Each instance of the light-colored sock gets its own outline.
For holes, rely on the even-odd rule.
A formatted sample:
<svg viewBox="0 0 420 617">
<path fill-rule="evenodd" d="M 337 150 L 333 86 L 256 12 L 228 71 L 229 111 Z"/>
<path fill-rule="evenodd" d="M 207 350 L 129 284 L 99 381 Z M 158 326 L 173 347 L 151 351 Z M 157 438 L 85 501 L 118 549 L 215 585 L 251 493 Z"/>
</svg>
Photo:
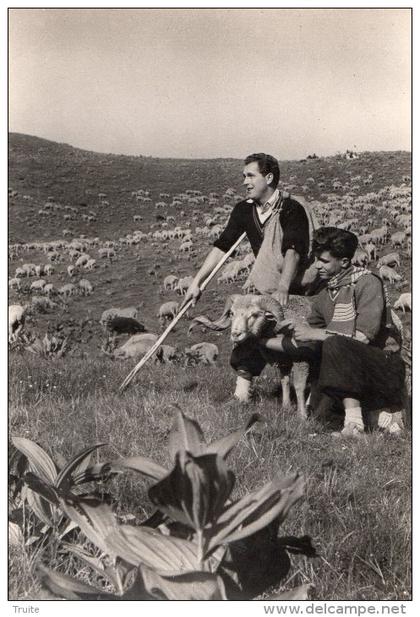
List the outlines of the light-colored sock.
<svg viewBox="0 0 420 617">
<path fill-rule="evenodd" d="M 345 413 L 344 426 L 346 426 L 352 423 L 364 430 L 364 424 L 362 414 L 362 410 L 360 406 L 356 407 L 350 408 L 345 409 Z"/>
<path fill-rule="evenodd" d="M 252 390 L 252 381 L 245 378 L 239 375 L 237 376 L 236 387 L 234 397 L 243 402 L 248 402 L 251 400 Z"/>
<path fill-rule="evenodd" d="M 392 423 L 393 421 L 393 414 L 388 411 L 383 410 L 379 412 L 378 417 L 378 427 L 384 429 L 388 429 Z"/>
</svg>

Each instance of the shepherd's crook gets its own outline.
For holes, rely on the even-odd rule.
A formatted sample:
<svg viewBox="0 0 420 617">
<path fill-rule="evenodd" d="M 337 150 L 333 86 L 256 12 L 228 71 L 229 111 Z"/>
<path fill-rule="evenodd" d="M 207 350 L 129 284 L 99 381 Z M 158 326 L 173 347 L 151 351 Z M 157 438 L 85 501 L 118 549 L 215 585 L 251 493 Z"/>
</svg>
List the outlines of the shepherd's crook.
<svg viewBox="0 0 420 617">
<path fill-rule="evenodd" d="M 176 324 L 187 311 L 193 302 L 191 298 L 182 308 L 177 315 L 146 354 L 143 357 L 129 374 L 120 386 L 119 391 L 122 392 L 130 383 L 137 373 L 156 351 Z M 203 291 L 220 269 L 246 236 L 245 231 L 230 249 L 221 259 L 208 276 L 200 286 L 200 290 Z"/>
</svg>

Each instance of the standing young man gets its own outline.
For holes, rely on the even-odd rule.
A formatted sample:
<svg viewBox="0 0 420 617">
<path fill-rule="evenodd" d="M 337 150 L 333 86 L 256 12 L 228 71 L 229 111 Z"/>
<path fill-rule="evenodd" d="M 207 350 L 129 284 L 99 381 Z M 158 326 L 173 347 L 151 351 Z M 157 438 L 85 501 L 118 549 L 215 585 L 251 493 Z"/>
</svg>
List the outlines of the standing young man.
<svg viewBox="0 0 420 617">
<path fill-rule="evenodd" d="M 350 232 L 331 227 L 317 229 L 314 235 L 313 250 L 316 257 L 315 264 L 320 276 L 328 284 L 316 297 L 307 323 L 293 326 L 290 334 L 262 340 L 260 344 L 273 352 L 274 357 L 286 356 L 290 358 L 316 360 L 319 365 L 319 389 L 329 396 L 342 401 L 345 413 L 343 436 L 357 436 L 364 431 L 364 421 L 362 411 L 371 412 L 379 426 L 393 432 L 400 431 L 401 414 L 392 414 L 392 410 L 400 410 L 404 403 L 405 381 L 405 367 L 399 352 L 401 345 L 401 334 L 393 323 L 386 290 L 380 278 L 366 269 L 353 266 L 351 261 L 358 245 L 358 238 Z"/>
<path fill-rule="evenodd" d="M 265 251 L 266 264 L 273 264 L 273 269 L 277 275 L 274 287 L 270 290 L 284 307 L 288 304 L 289 293 L 303 293 L 302 281 L 308 265 L 308 254 L 310 250 L 310 222 L 305 208 L 296 200 L 290 197 L 284 197 L 277 188 L 280 176 L 278 161 L 271 155 L 261 153 L 248 156 L 244 161 L 243 182 L 246 192 L 246 199 L 235 206 L 231 214 L 226 227 L 217 240 L 195 277 L 187 292 L 184 303 L 192 299 L 194 306 L 201 294 L 199 287 L 224 255 L 240 237 L 243 232 L 247 234 L 253 253 L 257 257 L 263 244 L 264 235 L 276 216 L 277 234 L 274 238 L 274 252 L 271 259 L 270 248 Z M 252 377 L 259 374 L 265 366 L 265 362 L 257 350 L 244 350 L 239 347 L 234 352 L 231 363 L 238 375 L 235 397 L 244 402 L 250 399 Z M 264 265 L 259 270 L 265 273 Z"/>
</svg>

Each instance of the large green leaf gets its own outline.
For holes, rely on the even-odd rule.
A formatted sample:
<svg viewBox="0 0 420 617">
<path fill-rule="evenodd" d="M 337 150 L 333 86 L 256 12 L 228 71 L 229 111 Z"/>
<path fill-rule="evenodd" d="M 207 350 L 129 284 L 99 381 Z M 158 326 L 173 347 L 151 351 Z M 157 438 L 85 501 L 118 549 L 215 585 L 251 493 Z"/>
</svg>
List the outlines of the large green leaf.
<svg viewBox="0 0 420 617">
<path fill-rule="evenodd" d="M 37 569 L 38 576 L 43 584 L 56 596 L 70 600 L 89 600 L 93 601 L 104 600 L 121 600 L 120 596 L 101 591 L 101 590 L 77 580 L 69 576 L 58 573 L 47 568 L 45 566 L 39 565 Z"/>
<path fill-rule="evenodd" d="M 76 475 L 85 471 L 88 465 L 91 453 L 98 448 L 107 444 L 105 443 L 100 443 L 85 449 L 73 457 L 73 459 L 67 463 L 58 474 L 55 480 L 55 486 L 59 488 L 63 491 L 66 491 L 71 489 L 73 483 L 72 476 L 73 472 Z"/>
<path fill-rule="evenodd" d="M 197 569 L 197 546 L 192 542 L 174 537 L 166 536 L 155 530 L 144 527 L 135 527 L 124 525 L 106 536 L 106 542 L 109 550 L 129 563 L 136 566 L 143 564 L 151 568 L 162 572 L 179 573 L 185 571 L 193 571 Z"/>
<path fill-rule="evenodd" d="M 102 560 L 89 554 L 82 546 L 68 543 L 63 543 L 63 548 L 78 557 L 82 561 L 93 569 L 98 574 L 108 580 L 118 591 L 123 592 L 120 588 L 120 579 L 117 573 L 116 567 L 112 567 L 106 566 Z"/>
<path fill-rule="evenodd" d="M 205 454 L 217 454 L 223 458 L 226 458 L 233 448 L 246 433 L 256 422 L 260 421 L 261 417 L 257 414 L 253 414 L 244 427 L 206 446 L 203 452 Z"/>
<path fill-rule="evenodd" d="M 45 482 L 39 477 L 31 472 L 25 473 L 24 480 L 25 484 L 33 491 L 37 493 L 41 496 L 47 501 L 54 506 L 58 506 L 59 502 L 58 500 L 58 496 L 53 486 Z"/>
<path fill-rule="evenodd" d="M 9 546 L 15 546 L 22 547 L 24 542 L 24 537 L 21 528 L 15 523 L 9 520 L 8 525 L 8 536 Z"/>
<path fill-rule="evenodd" d="M 149 489 L 149 497 L 156 506 L 174 520 L 190 526 L 197 531 L 202 530 L 208 525 L 214 522 L 222 511 L 225 503 L 231 493 L 234 482 L 234 475 L 227 467 L 222 458 L 214 454 L 195 457 L 188 452 L 182 451 L 177 453 L 174 468 L 164 479 Z"/>
<path fill-rule="evenodd" d="M 29 439 L 18 437 L 12 437 L 12 441 L 15 447 L 27 457 L 32 471 L 41 477 L 45 481 L 53 484 L 57 475 L 57 470 L 55 464 L 48 454 L 37 444 Z"/>
<path fill-rule="evenodd" d="M 213 529 L 206 530 L 207 549 L 209 552 L 219 544 L 233 542 L 246 537 L 258 531 L 268 525 L 278 516 L 280 523 L 284 520 L 293 504 L 302 497 L 304 483 L 300 475 L 284 479 L 277 478 L 267 484 L 260 489 L 244 497 L 229 507 L 222 513 Z"/>
<path fill-rule="evenodd" d="M 117 523 L 110 507 L 104 503 L 98 503 L 93 506 L 88 505 L 84 503 L 79 505 L 83 510 L 83 515 L 74 507 L 64 500 L 60 499 L 60 506 L 63 511 L 69 518 L 79 526 L 81 530 L 88 539 L 103 552 L 109 554 L 109 548 L 104 538 L 115 528 L 117 528 Z"/>
<path fill-rule="evenodd" d="M 198 423 L 184 415 L 182 411 L 178 410 L 175 416 L 174 422 L 169 435 L 168 449 L 172 459 L 175 460 L 176 453 L 182 450 L 190 452 L 193 456 L 199 456 L 202 452 L 204 446 L 205 446 L 203 434 Z"/>
<path fill-rule="evenodd" d="M 168 474 L 168 470 L 156 463 L 152 460 L 141 456 L 135 456 L 116 460 L 111 463 L 111 467 L 112 471 L 119 471 L 130 470 L 138 472 L 154 480 L 159 481 Z"/>
<path fill-rule="evenodd" d="M 53 514 L 50 505 L 38 494 L 33 491 L 25 485 L 22 489 L 22 499 L 26 501 L 33 512 L 41 522 L 50 527 L 54 526 Z"/>
<path fill-rule="evenodd" d="M 145 587 L 148 593 L 156 599 L 177 600 L 194 600 L 198 601 L 219 600 L 227 600 L 225 589 L 222 579 L 218 575 L 206 572 L 202 572 L 198 571 L 175 575 L 169 577 L 158 573 L 151 569 L 141 565 L 141 571 Z"/>
</svg>

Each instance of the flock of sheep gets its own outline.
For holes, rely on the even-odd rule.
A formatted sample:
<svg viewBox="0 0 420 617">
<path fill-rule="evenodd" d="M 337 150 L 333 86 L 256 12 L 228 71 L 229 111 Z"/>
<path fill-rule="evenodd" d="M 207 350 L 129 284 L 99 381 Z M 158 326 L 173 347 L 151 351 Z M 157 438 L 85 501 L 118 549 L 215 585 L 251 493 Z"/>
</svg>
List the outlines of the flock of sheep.
<svg viewBox="0 0 420 617">
<path fill-rule="evenodd" d="M 147 352 L 157 339 L 156 330 L 163 329 L 178 313 L 182 297 L 186 292 L 197 267 L 213 241 L 221 232 L 235 203 L 243 198 L 230 188 L 221 195 L 190 190 L 172 196 L 168 193 L 161 193 L 152 199 L 152 191 L 143 188 L 132 192 L 131 199 L 139 208 L 139 214 L 134 215 L 133 226 L 139 227 L 123 236 L 106 240 L 63 229 L 62 238 L 52 241 L 9 244 L 9 288 L 13 303 L 9 307 L 9 340 L 12 344 L 22 337 L 28 317 L 35 325 L 37 316 L 46 313 L 50 315 L 72 312 L 72 304 L 82 298 L 93 307 L 102 307 L 93 318 L 100 332 L 106 333 L 106 342 L 101 351 L 115 358 L 136 360 Z M 372 175 L 365 178 L 353 177 L 347 187 L 336 179 L 331 180 L 331 192 L 324 192 L 319 199 L 310 199 L 310 186 L 316 181 L 309 177 L 303 185 L 295 186 L 296 178 L 291 176 L 283 188 L 306 196 L 320 225 L 331 225 L 351 230 L 359 236 L 360 246 L 354 258 L 355 263 L 373 268 L 390 287 L 395 309 L 411 310 L 411 293 L 402 269 L 410 268 L 411 242 L 411 186 L 404 176 L 399 186 L 391 185 L 380 190 L 360 194 L 359 185 L 369 186 L 372 182 Z M 109 281 L 114 268 L 129 259 L 136 264 L 142 264 L 144 251 L 153 256 L 153 265 L 148 264 L 146 273 L 161 304 L 152 311 L 145 307 L 150 298 L 141 298 L 143 310 L 153 322 L 149 332 L 139 320 L 139 307 L 114 307 L 107 295 L 111 291 L 102 291 L 104 279 Z M 229 295 L 232 291 L 253 292 L 243 286 L 255 258 L 245 243 L 217 277 L 219 295 Z M 214 343 L 203 342 L 183 349 L 164 345 L 156 355 L 156 361 L 214 364 L 220 352 Z M 76 207 L 69 210 L 49 197 L 42 210 L 44 221 L 53 213 L 69 215 L 73 221 L 78 214 Z M 143 208 L 153 208 L 154 203 L 155 223 L 144 223 Z M 106 209 L 106 194 L 98 193 L 98 207 Z M 110 284 L 125 287 L 123 278 Z M 88 216 L 97 217 L 98 213 L 92 210 Z M 176 216 L 168 212 L 177 209 Z M 141 294 L 141 283 L 137 287 Z M 97 298 L 99 287 L 101 298 Z"/>
</svg>

